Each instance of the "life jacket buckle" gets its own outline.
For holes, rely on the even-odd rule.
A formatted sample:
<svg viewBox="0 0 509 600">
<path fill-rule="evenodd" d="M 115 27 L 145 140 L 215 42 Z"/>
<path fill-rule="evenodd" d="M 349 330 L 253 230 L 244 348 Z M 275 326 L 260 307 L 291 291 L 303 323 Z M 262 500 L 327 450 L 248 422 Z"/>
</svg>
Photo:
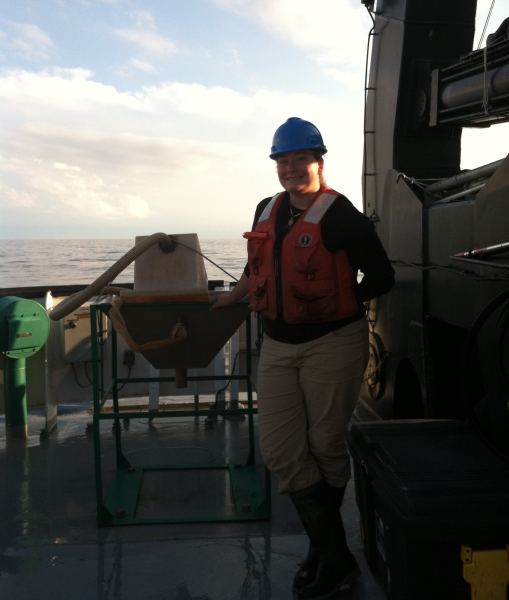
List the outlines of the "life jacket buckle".
<svg viewBox="0 0 509 600">
<path fill-rule="evenodd" d="M 268 232 L 260 232 L 253 231 L 249 232 L 245 232 L 243 233 L 243 237 L 249 241 L 263 241 L 268 240 L 269 236 Z"/>
</svg>

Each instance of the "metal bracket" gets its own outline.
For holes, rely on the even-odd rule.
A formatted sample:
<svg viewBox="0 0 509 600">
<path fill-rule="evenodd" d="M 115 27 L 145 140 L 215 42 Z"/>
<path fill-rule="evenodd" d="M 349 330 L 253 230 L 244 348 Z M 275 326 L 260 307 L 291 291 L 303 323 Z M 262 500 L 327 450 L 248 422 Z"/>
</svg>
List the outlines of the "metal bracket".
<svg viewBox="0 0 509 600">
<path fill-rule="evenodd" d="M 376 212 L 374 208 L 373 211 L 371 215 L 369 217 L 370 221 L 374 223 L 379 223 L 381 220 L 377 213 Z"/>
<path fill-rule="evenodd" d="M 472 551 L 471 547 L 462 544 L 461 549 L 461 558 L 463 562 L 463 577 L 467 583 L 471 584 L 471 600 L 506 600 L 507 596 L 507 588 L 509 584 L 509 545 L 503 550 L 492 550 Z"/>
</svg>

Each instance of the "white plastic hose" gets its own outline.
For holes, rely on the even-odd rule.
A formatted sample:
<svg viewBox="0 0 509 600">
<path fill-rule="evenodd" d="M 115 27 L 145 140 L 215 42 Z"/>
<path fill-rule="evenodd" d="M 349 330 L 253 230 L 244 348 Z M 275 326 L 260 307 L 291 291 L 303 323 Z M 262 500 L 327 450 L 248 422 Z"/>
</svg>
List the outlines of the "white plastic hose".
<svg viewBox="0 0 509 600">
<path fill-rule="evenodd" d="M 163 233 L 155 233 L 142 241 L 136 245 L 85 289 L 70 296 L 57 305 L 50 313 L 50 318 L 55 321 L 62 319 L 91 298 L 101 293 L 118 293 L 122 288 L 108 286 L 122 271 L 147 250 L 155 244 L 160 243 L 169 245 L 173 242 L 168 235 Z"/>
</svg>

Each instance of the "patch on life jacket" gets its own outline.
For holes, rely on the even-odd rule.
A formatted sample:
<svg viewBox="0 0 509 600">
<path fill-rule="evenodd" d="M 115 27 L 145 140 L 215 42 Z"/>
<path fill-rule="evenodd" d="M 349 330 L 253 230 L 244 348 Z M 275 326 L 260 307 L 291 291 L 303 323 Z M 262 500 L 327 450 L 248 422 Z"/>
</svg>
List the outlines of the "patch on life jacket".
<svg viewBox="0 0 509 600">
<path fill-rule="evenodd" d="M 299 236 L 298 240 L 298 244 L 302 247 L 307 247 L 311 245 L 313 241 L 313 239 L 311 235 L 307 234 L 303 234 Z"/>
</svg>

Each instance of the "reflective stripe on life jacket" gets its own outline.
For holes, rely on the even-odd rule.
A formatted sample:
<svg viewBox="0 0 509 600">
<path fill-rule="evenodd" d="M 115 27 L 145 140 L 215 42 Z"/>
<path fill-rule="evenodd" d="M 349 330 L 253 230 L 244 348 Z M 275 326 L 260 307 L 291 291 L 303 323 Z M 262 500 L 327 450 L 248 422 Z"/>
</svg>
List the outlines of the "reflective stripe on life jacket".
<svg viewBox="0 0 509 600">
<path fill-rule="evenodd" d="M 284 192 L 274 196 L 264 209 L 254 231 L 243 234 L 248 241 L 250 308 L 268 319 L 275 319 L 277 314 L 277 294 L 276 279 L 280 271 L 284 319 L 288 324 L 339 320 L 352 316 L 358 311 L 358 305 L 355 297 L 353 271 L 344 250 L 334 254 L 328 251 L 323 244 L 321 233 L 321 220 L 339 194 L 330 188 L 324 188 L 283 240 L 280 265 L 274 258 L 274 249 L 277 214 L 284 196 Z"/>
</svg>

